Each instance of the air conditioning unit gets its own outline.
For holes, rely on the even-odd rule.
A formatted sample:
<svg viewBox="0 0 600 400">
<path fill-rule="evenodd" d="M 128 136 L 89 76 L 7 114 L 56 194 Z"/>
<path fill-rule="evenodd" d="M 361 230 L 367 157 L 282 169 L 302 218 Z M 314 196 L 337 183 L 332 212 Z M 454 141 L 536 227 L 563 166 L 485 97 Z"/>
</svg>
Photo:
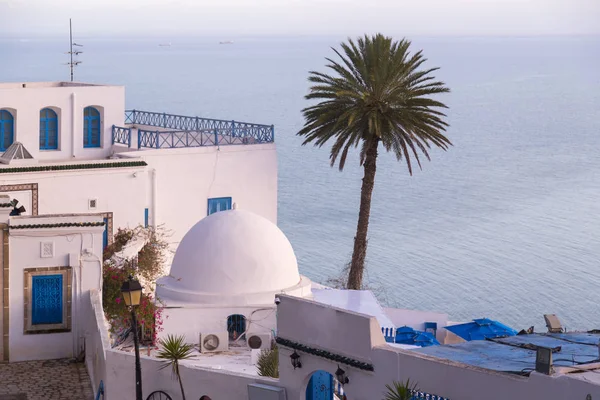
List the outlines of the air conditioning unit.
<svg viewBox="0 0 600 400">
<path fill-rule="evenodd" d="M 259 350 L 267 349 L 271 349 L 272 337 L 271 333 L 255 333 L 257 334 L 252 334 L 247 337 L 247 344 L 250 349 L 261 349 Z"/>
<path fill-rule="evenodd" d="M 228 350 L 229 340 L 229 335 L 227 331 L 223 332 L 213 333 L 201 333 L 199 337 L 199 345 L 201 353 L 208 353 L 226 351 Z"/>
</svg>

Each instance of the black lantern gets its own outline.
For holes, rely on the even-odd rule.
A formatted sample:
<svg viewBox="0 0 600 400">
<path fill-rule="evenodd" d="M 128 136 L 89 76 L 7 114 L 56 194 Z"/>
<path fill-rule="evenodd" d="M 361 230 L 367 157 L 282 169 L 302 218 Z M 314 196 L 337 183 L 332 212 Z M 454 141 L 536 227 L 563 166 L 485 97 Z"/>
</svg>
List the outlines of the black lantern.
<svg viewBox="0 0 600 400">
<path fill-rule="evenodd" d="M 142 292 L 142 286 L 138 281 L 134 280 L 132 276 L 129 276 L 128 280 L 124 282 L 121 288 L 121 292 L 126 305 L 126 306 L 131 307 L 132 327 L 134 340 L 135 358 L 136 380 L 136 400 L 143 400 L 142 387 L 141 366 L 139 352 L 138 325 L 135 311 L 135 307 L 139 305 L 140 303 Z"/>
<path fill-rule="evenodd" d="M 142 287 L 140 283 L 136 280 L 135 280 L 130 276 L 128 280 L 124 282 L 121 288 L 121 292 L 126 305 L 129 306 L 138 306 L 140 303 L 142 292 Z"/>
<path fill-rule="evenodd" d="M 291 362 L 294 369 L 303 367 L 300 361 L 300 356 L 295 350 L 290 356 Z"/>
<path fill-rule="evenodd" d="M 339 364 L 337 370 L 335 373 L 337 381 L 341 383 L 343 385 L 349 383 L 349 379 L 346 375 L 345 371 L 339 367 Z"/>
</svg>

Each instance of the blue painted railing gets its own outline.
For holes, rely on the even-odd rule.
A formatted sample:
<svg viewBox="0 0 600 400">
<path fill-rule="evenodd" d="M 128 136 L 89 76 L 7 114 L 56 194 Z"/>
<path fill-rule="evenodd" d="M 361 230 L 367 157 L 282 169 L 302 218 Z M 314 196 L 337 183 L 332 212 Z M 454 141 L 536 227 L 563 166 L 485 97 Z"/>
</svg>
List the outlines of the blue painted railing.
<svg viewBox="0 0 600 400">
<path fill-rule="evenodd" d="M 169 148 L 213 146 L 232 144 L 274 143 L 274 127 L 270 125 L 265 125 L 233 121 L 220 120 L 135 110 L 126 110 L 125 115 L 125 124 L 139 125 L 164 128 L 160 130 L 138 129 L 138 148 Z"/>
<path fill-rule="evenodd" d="M 113 125 L 112 128 L 112 143 L 123 144 L 131 147 L 131 128 L 120 127 Z"/>
<path fill-rule="evenodd" d="M 446 398 L 439 396 L 430 394 L 425 392 L 413 390 L 412 392 L 412 396 L 411 400 L 448 400 L 450 399 Z"/>
<path fill-rule="evenodd" d="M 100 400 L 101 398 L 104 399 L 104 385 L 102 380 L 101 379 L 98 389 L 95 399 L 96 400 Z"/>
</svg>

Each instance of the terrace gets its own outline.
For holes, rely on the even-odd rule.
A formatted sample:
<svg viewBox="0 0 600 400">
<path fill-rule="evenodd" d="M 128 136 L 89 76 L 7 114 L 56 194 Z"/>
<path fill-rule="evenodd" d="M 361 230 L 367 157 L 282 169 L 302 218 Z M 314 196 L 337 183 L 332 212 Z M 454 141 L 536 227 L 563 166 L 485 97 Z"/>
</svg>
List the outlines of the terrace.
<svg viewBox="0 0 600 400">
<path fill-rule="evenodd" d="M 123 145 L 127 147 L 140 149 L 145 148 L 153 149 L 198 147 L 209 146 L 261 144 L 274 142 L 274 126 L 243 122 L 193 117 L 137 110 L 126 110 L 125 115 L 125 127 L 112 126 L 112 145 Z"/>
</svg>

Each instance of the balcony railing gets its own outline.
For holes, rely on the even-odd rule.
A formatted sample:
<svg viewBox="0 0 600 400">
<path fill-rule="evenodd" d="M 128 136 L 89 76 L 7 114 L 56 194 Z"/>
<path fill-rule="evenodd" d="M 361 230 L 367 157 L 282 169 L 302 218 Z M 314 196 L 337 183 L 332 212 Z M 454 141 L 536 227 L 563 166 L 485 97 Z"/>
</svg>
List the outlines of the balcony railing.
<svg viewBox="0 0 600 400">
<path fill-rule="evenodd" d="M 112 128 L 112 143 L 124 144 L 131 148 L 131 128 L 120 127 L 113 125 Z"/>
<path fill-rule="evenodd" d="M 234 121 L 219 120 L 134 110 L 127 110 L 125 114 L 125 124 L 138 125 L 138 148 L 175 148 L 243 144 L 274 143 L 274 127 L 270 125 L 264 125 Z M 115 143 L 124 143 L 122 138 L 115 136 L 113 127 L 113 139 Z M 163 129 L 152 130 L 147 127 L 155 127 Z"/>
</svg>

